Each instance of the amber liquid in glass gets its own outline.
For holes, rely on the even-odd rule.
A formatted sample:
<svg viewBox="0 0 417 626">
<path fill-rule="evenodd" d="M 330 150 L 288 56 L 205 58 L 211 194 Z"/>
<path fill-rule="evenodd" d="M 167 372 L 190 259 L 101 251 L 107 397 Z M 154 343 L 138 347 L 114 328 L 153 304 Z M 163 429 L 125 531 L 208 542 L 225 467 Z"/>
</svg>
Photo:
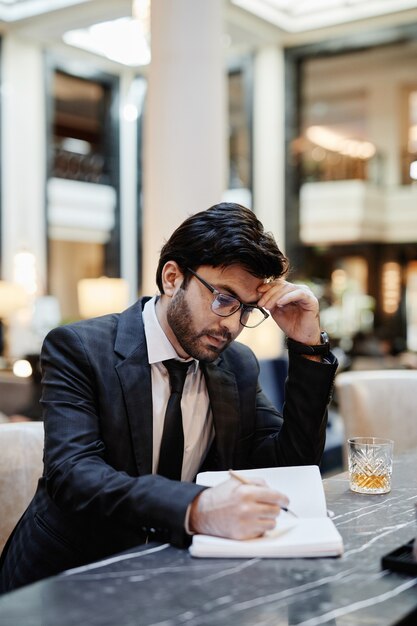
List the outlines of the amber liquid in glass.
<svg viewBox="0 0 417 626">
<path fill-rule="evenodd" d="M 351 476 L 351 481 L 352 485 L 358 488 L 362 489 L 385 490 L 389 489 L 390 483 L 390 478 L 388 474 L 378 475 L 369 475 L 361 473 L 357 473 L 353 472 Z"/>
</svg>

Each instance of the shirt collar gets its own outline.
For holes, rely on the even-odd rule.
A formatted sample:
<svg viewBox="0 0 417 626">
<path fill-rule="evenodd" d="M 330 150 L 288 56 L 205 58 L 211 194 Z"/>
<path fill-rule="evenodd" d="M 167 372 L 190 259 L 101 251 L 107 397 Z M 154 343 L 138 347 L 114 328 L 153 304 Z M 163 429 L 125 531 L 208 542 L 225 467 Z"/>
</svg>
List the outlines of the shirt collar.
<svg viewBox="0 0 417 626">
<path fill-rule="evenodd" d="M 159 363 L 165 360 L 171 359 L 184 360 L 180 358 L 164 332 L 160 324 L 156 314 L 156 304 L 158 297 L 155 296 L 146 302 L 142 313 L 143 319 L 145 336 L 147 345 L 149 364 Z M 199 360 L 193 359 L 195 364 L 194 367 L 194 372 L 196 372 L 199 365 Z"/>
</svg>

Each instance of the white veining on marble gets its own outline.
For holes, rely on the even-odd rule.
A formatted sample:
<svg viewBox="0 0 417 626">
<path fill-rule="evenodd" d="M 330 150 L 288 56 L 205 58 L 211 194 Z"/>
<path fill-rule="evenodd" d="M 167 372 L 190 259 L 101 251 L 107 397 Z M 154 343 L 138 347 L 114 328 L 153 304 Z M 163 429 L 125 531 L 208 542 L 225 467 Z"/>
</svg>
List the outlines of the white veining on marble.
<svg viewBox="0 0 417 626">
<path fill-rule="evenodd" d="M 121 555 L 113 557 L 103 560 L 99 562 L 89 564 L 68 570 L 62 573 L 61 576 L 70 576 L 82 572 L 100 568 L 108 565 L 114 563 L 143 556 L 149 554 L 163 550 L 171 546 L 167 543 L 156 547 L 145 550 Z"/>
<path fill-rule="evenodd" d="M 199 584 L 204 584 L 223 577 L 237 574 L 249 567 L 251 567 L 255 564 L 261 559 L 257 558 L 254 558 L 247 561 L 239 562 L 239 564 L 225 569 L 221 572 L 218 571 L 205 577 L 199 579 Z"/>
<path fill-rule="evenodd" d="M 350 518 L 355 517 L 355 520 L 358 516 L 358 513 L 361 513 L 360 517 L 367 515 L 372 514 L 382 508 L 385 508 L 392 505 L 394 501 L 398 500 L 403 501 L 402 497 L 400 495 L 393 497 L 384 499 L 384 500 L 358 507 L 353 510 L 337 515 L 333 518 L 333 522 L 337 520 L 339 525 L 345 523 L 350 523 Z M 343 518 L 349 518 L 342 522 L 338 521 Z"/>
<path fill-rule="evenodd" d="M 353 568 L 339 573 L 328 576 L 294 587 L 271 594 L 260 596 L 246 601 L 240 602 L 232 601 L 229 606 L 211 617 L 215 617 L 215 623 L 227 624 L 227 617 L 232 614 L 239 612 L 243 612 L 251 609 L 281 600 L 285 600 L 289 597 L 302 593 L 309 590 L 313 590 L 320 586 L 326 585 L 342 579 L 344 583 L 348 582 L 343 579 L 347 579 L 353 571 Z M 194 613 L 192 620 L 192 626 L 197 626 L 208 623 L 207 616 L 206 607 L 202 605 L 201 609 L 202 613 L 199 616 Z M 178 616 L 173 616 L 172 620 L 153 623 L 147 626 L 171 626 L 179 623 L 177 620 Z M 181 623 L 187 623 L 186 621 Z"/>
<path fill-rule="evenodd" d="M 356 611 L 385 602 L 399 595 L 403 592 L 411 588 L 417 584 L 417 578 L 414 578 L 393 589 L 377 596 L 374 596 L 365 600 L 359 601 L 346 606 L 334 609 L 322 615 L 311 618 L 297 624 L 297 626 L 318 626 L 329 621 Z"/>
<path fill-rule="evenodd" d="M 151 579 L 153 577 L 166 574 L 179 574 L 189 572 L 189 564 L 185 563 L 184 565 L 170 565 L 157 567 L 153 566 L 149 567 L 145 567 L 137 570 L 123 570 L 103 572 L 93 573 L 87 573 L 83 576 L 83 572 L 75 572 L 77 575 L 77 580 L 101 580 L 123 578 L 129 578 L 131 582 L 134 582 Z M 194 567 L 192 572 L 198 572 L 205 571 L 209 568 L 217 570 L 216 564 L 207 564 L 205 563 L 200 566 Z M 68 571 L 73 574 L 73 569 Z M 148 549 L 147 554 L 151 553 Z"/>
<path fill-rule="evenodd" d="M 196 611 L 191 611 L 189 610 L 182 613 L 177 614 L 174 618 L 153 624 L 148 626 L 172 626 L 180 624 L 185 624 L 190 622 L 193 626 L 198 623 L 199 617 Z M 204 606 L 205 611 L 208 612 L 212 611 L 219 607 L 229 604 L 233 602 L 233 596 L 228 595 L 226 596 L 222 596 L 208 602 Z"/>
<path fill-rule="evenodd" d="M 352 555 L 352 554 L 356 554 L 364 551 L 370 546 L 384 537 L 390 534 L 408 526 L 413 525 L 414 527 L 415 523 L 414 520 L 401 524 L 396 525 L 389 527 L 383 532 L 374 537 L 369 541 L 363 544 L 359 547 L 346 551 L 344 555 L 345 558 Z"/>
</svg>

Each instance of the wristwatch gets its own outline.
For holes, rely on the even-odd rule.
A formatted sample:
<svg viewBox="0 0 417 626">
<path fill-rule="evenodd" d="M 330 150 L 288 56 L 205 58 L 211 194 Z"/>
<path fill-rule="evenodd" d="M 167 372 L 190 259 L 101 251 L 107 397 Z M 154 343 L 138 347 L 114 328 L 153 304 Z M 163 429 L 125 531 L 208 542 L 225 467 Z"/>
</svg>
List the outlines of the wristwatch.
<svg viewBox="0 0 417 626">
<path fill-rule="evenodd" d="M 310 345 L 299 342 L 287 337 L 286 342 L 288 351 L 298 354 L 305 355 L 325 355 L 329 354 L 330 350 L 330 342 L 329 337 L 326 331 L 322 331 L 320 334 L 321 343 L 317 345 Z"/>
</svg>

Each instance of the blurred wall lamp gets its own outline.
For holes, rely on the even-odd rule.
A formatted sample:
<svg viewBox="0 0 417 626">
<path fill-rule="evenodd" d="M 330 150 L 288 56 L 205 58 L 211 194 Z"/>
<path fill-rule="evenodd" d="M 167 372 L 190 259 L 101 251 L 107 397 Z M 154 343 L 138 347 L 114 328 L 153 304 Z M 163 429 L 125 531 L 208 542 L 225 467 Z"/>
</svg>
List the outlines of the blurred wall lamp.
<svg viewBox="0 0 417 626">
<path fill-rule="evenodd" d="M 9 317 L 19 309 L 27 305 L 27 294 L 22 286 L 12 282 L 0 280 L 0 355 L 8 356 L 7 333 L 7 326 Z"/>
<path fill-rule="evenodd" d="M 129 301 L 129 295 L 128 284 L 126 280 L 119 278 L 110 278 L 103 276 L 103 277 L 91 279 L 83 279 L 79 281 L 77 286 L 78 294 L 78 306 L 81 317 L 88 318 L 99 316 L 111 313 L 117 313 L 127 308 Z"/>
</svg>

